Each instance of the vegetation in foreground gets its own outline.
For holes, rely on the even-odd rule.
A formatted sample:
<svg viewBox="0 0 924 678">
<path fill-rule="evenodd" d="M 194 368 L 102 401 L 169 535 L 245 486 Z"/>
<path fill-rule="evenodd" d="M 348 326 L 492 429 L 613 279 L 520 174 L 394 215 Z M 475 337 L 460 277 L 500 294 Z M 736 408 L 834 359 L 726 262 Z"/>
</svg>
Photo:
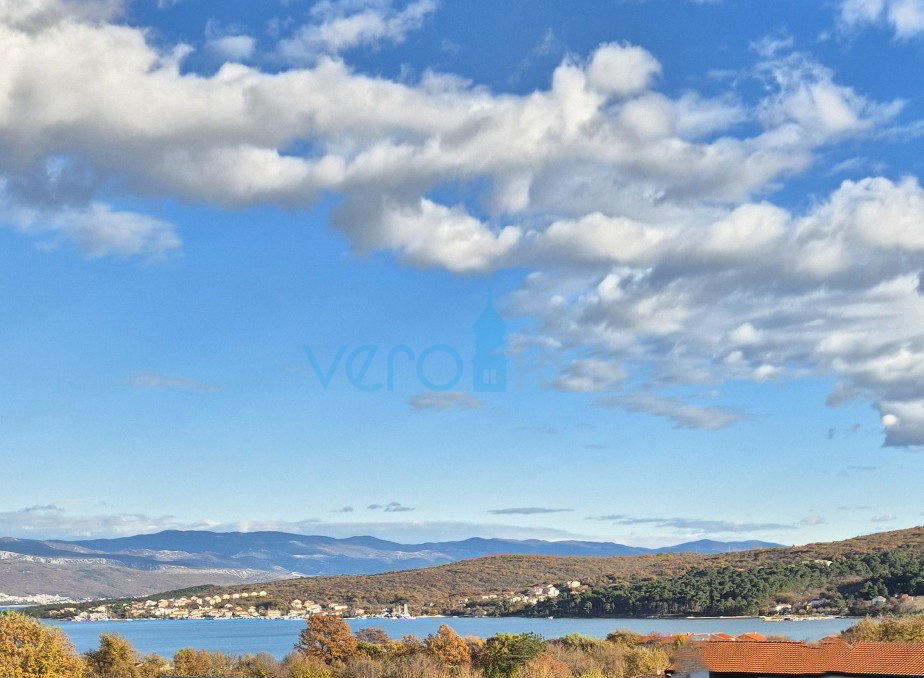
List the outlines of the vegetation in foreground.
<svg viewBox="0 0 924 678">
<path fill-rule="evenodd" d="M 446 625 L 424 640 L 411 636 L 395 641 L 383 631 L 371 629 L 352 634 L 343 619 L 321 615 L 309 619 L 289 655 L 280 661 L 267 654 L 233 656 L 185 648 L 176 653 L 169 661 L 156 655 L 140 656 L 128 641 L 116 634 L 101 634 L 98 648 L 79 656 L 63 633 L 19 613 L 0 615 L 0 675 L 6 678 L 158 678 L 171 675 L 195 677 L 216 676 L 231 678 L 515 678 L 625 678 L 665 669 L 670 658 L 663 647 L 647 647 L 636 633 L 613 632 L 606 641 L 576 635 L 548 642 L 534 633 L 496 635 L 488 639 L 462 638 Z"/>
<path fill-rule="evenodd" d="M 280 661 L 267 654 L 235 656 L 183 648 L 168 661 L 156 655 L 140 656 L 128 641 L 116 634 L 101 634 L 98 648 L 79 655 L 62 632 L 16 612 L 0 615 L 0 674 L 5 678 L 164 678 L 168 676 L 247 678 L 627 678 L 661 672 L 670 664 L 672 654 L 688 641 L 684 636 L 671 639 L 644 637 L 629 631 L 614 631 L 605 640 L 573 635 L 549 641 L 534 633 L 511 634 L 501 633 L 486 639 L 462 638 L 446 625 L 424 640 L 411 636 L 395 641 L 382 630 L 368 629 L 353 634 L 341 618 L 322 615 L 309 618 L 290 654 Z M 868 641 L 924 643 L 924 616 L 876 621 L 866 618 L 842 634 L 847 642 Z"/>
</svg>

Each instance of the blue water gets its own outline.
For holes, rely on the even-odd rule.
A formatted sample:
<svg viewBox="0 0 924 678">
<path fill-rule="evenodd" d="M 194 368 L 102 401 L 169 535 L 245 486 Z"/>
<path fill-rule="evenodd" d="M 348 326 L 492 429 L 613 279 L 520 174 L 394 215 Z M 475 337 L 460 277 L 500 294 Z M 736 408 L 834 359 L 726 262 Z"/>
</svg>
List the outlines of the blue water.
<svg viewBox="0 0 924 678">
<path fill-rule="evenodd" d="M 376 628 L 384 630 L 394 639 L 409 635 L 421 637 L 434 633 L 441 624 L 447 624 L 462 636 L 488 637 L 500 632 L 535 632 L 547 638 L 561 637 L 573 633 L 602 638 L 615 629 L 626 629 L 642 633 L 657 632 L 663 634 L 721 632 L 733 635 L 754 631 L 766 636 L 787 636 L 795 640 L 814 641 L 825 636 L 838 633 L 855 623 L 854 619 L 767 622 L 757 618 L 715 619 L 563 619 L 503 618 L 430 618 L 405 620 L 383 619 L 348 620 L 351 629 Z M 305 622 L 284 620 L 158 620 L 152 621 L 52 622 L 67 634 L 80 652 L 97 647 L 99 633 L 114 632 L 126 637 L 140 653 L 154 652 L 167 658 L 183 647 L 233 654 L 267 652 L 279 659 L 290 652 Z"/>
</svg>

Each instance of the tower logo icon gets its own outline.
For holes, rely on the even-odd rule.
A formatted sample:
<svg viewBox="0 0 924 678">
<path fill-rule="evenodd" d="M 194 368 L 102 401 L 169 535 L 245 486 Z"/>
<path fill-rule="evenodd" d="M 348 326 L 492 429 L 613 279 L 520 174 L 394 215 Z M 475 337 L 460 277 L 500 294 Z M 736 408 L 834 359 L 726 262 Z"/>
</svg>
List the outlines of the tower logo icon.
<svg viewBox="0 0 924 678">
<path fill-rule="evenodd" d="M 507 359 L 504 352 L 504 339 L 506 332 L 506 325 L 501 317 L 493 307 L 492 299 L 489 293 L 488 303 L 485 309 L 476 321 L 473 327 L 475 335 L 475 356 L 473 360 L 473 392 L 505 392 L 507 388 Z"/>
</svg>

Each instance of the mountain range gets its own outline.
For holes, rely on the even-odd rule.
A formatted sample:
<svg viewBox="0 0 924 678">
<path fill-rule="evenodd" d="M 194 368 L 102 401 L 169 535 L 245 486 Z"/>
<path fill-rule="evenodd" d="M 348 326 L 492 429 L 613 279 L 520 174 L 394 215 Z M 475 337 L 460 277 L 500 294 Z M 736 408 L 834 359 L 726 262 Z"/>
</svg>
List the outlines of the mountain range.
<svg viewBox="0 0 924 678">
<path fill-rule="evenodd" d="M 0 538 L 0 600 L 46 595 L 78 599 L 146 595 L 154 592 L 204 584 L 231 585 L 299 576 L 360 575 L 408 570 L 491 556 L 514 555 L 603 558 L 676 553 L 722 553 L 779 547 L 775 544 L 755 540 L 728 542 L 701 540 L 655 549 L 628 546 L 610 542 L 521 540 L 478 538 L 456 541 L 402 544 L 367 536 L 336 538 L 275 532 L 250 532 L 172 531 L 118 538 L 73 541 Z"/>
</svg>

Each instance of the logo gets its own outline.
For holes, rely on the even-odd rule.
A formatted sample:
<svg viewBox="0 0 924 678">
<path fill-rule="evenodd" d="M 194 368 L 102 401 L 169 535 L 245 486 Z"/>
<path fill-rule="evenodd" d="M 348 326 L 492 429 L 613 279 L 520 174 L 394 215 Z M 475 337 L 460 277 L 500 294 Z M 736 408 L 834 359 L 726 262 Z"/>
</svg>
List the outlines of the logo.
<svg viewBox="0 0 924 678">
<path fill-rule="evenodd" d="M 326 391 L 341 368 L 349 385 L 363 392 L 395 391 L 396 373 L 406 379 L 409 371 L 423 388 L 435 392 L 458 390 L 466 376 L 466 365 L 471 369 L 471 390 L 476 393 L 505 393 L 510 385 L 521 392 L 527 377 L 541 389 L 554 388 L 561 390 L 601 390 L 598 375 L 584 373 L 596 363 L 591 352 L 581 347 L 551 349 L 536 345 L 519 347 L 511 352 L 506 347 L 507 324 L 497 311 L 489 294 L 486 306 L 473 325 L 474 347 L 464 352 L 472 357 L 467 363 L 460 351 L 448 344 L 433 344 L 418 350 L 408 344 L 399 344 L 386 349 L 376 344 L 363 344 L 351 349 L 346 345 L 340 345 L 328 365 L 322 365 L 313 349 L 307 345 L 303 347 L 319 383 Z M 580 381 L 574 377 L 584 374 Z"/>
</svg>

